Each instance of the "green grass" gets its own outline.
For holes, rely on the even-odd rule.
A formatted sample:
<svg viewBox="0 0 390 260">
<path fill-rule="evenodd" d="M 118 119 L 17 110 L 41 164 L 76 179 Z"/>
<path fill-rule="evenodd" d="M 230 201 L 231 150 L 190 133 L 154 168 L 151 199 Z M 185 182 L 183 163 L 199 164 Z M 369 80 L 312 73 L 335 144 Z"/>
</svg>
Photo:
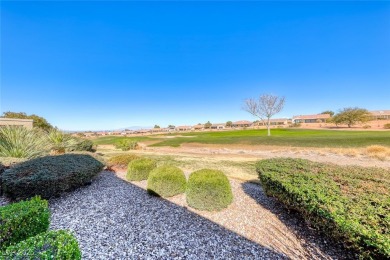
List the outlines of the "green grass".
<svg viewBox="0 0 390 260">
<path fill-rule="evenodd" d="M 379 145 L 390 146 L 390 131 L 353 131 L 317 130 L 295 129 L 272 129 L 272 137 L 267 137 L 265 128 L 260 130 L 248 130 L 226 131 L 215 132 L 185 133 L 180 134 L 183 136 L 193 136 L 191 137 L 177 137 L 164 140 L 150 146 L 168 146 L 177 147 L 184 143 L 220 144 L 237 144 L 260 145 L 289 146 L 296 147 L 330 147 L 334 148 L 365 147 L 371 145 Z"/>
<path fill-rule="evenodd" d="M 124 140 L 129 140 L 137 142 L 143 142 L 141 141 L 151 140 L 151 138 L 145 136 L 133 137 L 115 136 L 102 136 L 104 137 L 99 137 L 95 139 L 92 140 L 95 145 L 114 145 L 118 143 L 119 141 Z"/>
</svg>

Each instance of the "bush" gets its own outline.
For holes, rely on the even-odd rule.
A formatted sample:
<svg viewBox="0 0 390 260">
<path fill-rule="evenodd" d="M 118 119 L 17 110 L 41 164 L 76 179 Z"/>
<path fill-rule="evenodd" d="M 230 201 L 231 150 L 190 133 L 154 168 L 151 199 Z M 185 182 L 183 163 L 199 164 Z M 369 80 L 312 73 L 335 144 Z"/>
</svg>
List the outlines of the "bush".
<svg viewBox="0 0 390 260">
<path fill-rule="evenodd" d="M 117 149 L 121 149 L 122 151 L 135 150 L 138 148 L 138 142 L 127 139 L 123 139 L 125 140 L 120 140 L 115 146 Z"/>
<path fill-rule="evenodd" d="M 63 230 L 58 231 L 50 231 L 28 238 L 28 239 L 17 244 L 9 247 L 3 252 L 4 259 L 48 259 L 75 260 L 81 259 L 81 252 L 79 248 L 78 243 L 75 237 L 71 234 Z"/>
<path fill-rule="evenodd" d="M 87 139 L 79 138 L 75 138 L 73 137 L 76 143 L 72 146 L 67 149 L 68 152 L 76 151 L 80 151 L 95 152 L 94 145 L 92 141 Z"/>
<path fill-rule="evenodd" d="M 294 128 L 296 128 L 301 127 L 301 123 L 293 123 L 289 125 L 289 127 Z"/>
<path fill-rule="evenodd" d="M 390 129 L 390 123 L 386 123 L 388 124 L 384 124 L 384 129 Z"/>
<path fill-rule="evenodd" d="M 203 210 L 220 210 L 227 207 L 233 200 L 233 197 L 230 184 L 228 179 L 222 172 L 217 170 L 204 169 L 197 171 L 193 172 L 189 177 L 187 184 L 186 194 L 186 198 L 188 205 L 196 209 Z"/>
<path fill-rule="evenodd" d="M 133 160 L 133 161 L 129 163 L 127 173 L 127 177 L 126 175 L 127 180 L 132 181 L 138 181 L 145 180 L 148 178 L 149 174 L 156 166 L 156 161 L 153 160 L 148 158 L 141 158 L 139 159 Z"/>
<path fill-rule="evenodd" d="M 390 216 L 389 212 L 390 206 L 390 170 L 378 168 L 369 168 L 354 166 L 338 166 L 330 164 L 317 163 L 302 159 L 278 158 L 259 161 L 256 166 L 262 186 L 268 195 L 275 197 L 288 207 L 298 210 L 309 223 L 329 236 L 342 241 L 348 246 L 358 251 L 363 258 L 374 258 L 381 259 L 390 258 Z"/>
<path fill-rule="evenodd" d="M 38 197 L 35 197 L 30 200 L 20 202 L 6 205 L 7 206 L 0 207 L 0 249 L 3 249 L 8 246 L 19 242 L 27 238 L 38 234 L 47 230 L 49 226 L 49 221 L 50 215 L 47 201 L 42 200 Z"/>
<path fill-rule="evenodd" d="M 132 154 L 121 154 L 112 157 L 108 159 L 108 167 L 110 168 L 114 166 L 124 168 L 128 166 L 130 162 L 136 159 L 139 159 L 139 156 Z"/>
<path fill-rule="evenodd" d="M 363 127 L 364 129 L 368 129 L 371 128 L 371 125 L 364 125 Z"/>
<path fill-rule="evenodd" d="M 150 194 L 163 197 L 170 197 L 179 194 L 184 193 L 186 188 L 186 178 L 182 170 L 174 166 L 170 166 L 161 166 L 154 169 L 150 172 L 148 179 L 147 186 L 147 190 Z"/>
<path fill-rule="evenodd" d="M 3 157 L 26 158 L 29 159 L 38 157 L 48 153 L 49 149 L 46 134 L 39 130 L 35 129 L 28 129 L 24 127 L 16 126 L 2 126 L 0 129 L 0 156 Z"/>
<path fill-rule="evenodd" d="M 23 199 L 39 195 L 44 198 L 48 198 L 60 195 L 62 192 L 72 190 L 90 182 L 103 169 L 104 165 L 100 162 L 89 155 L 75 154 L 66 154 L 64 155 L 43 157 L 24 162 L 17 165 L 3 173 L 2 179 L 3 183 L 2 185 L 4 194 L 12 199 Z"/>
</svg>

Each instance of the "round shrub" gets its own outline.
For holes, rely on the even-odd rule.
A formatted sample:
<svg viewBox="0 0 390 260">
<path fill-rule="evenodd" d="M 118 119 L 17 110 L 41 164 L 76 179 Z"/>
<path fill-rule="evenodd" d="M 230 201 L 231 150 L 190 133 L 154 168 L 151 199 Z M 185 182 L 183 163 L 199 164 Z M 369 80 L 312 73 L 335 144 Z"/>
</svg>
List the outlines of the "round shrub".
<svg viewBox="0 0 390 260">
<path fill-rule="evenodd" d="M 116 167 L 124 168 L 128 166 L 130 162 L 136 159 L 139 159 L 139 156 L 132 154 L 119 154 L 108 159 L 108 166 L 109 168 Z"/>
<path fill-rule="evenodd" d="M 138 181 L 147 180 L 148 177 L 150 172 L 156 167 L 156 161 L 153 160 L 148 158 L 141 158 L 139 159 L 133 160 L 133 161 L 129 163 L 127 173 L 127 177 L 126 175 L 127 180 L 132 181 Z"/>
<path fill-rule="evenodd" d="M 150 194 L 163 197 L 170 197 L 179 194 L 184 193 L 186 188 L 186 178 L 182 170 L 174 166 L 170 166 L 161 166 L 154 169 L 150 172 L 148 179 L 147 186 L 147 190 Z"/>
<path fill-rule="evenodd" d="M 8 247 L 2 254 L 7 257 L 4 259 L 51 259 L 72 260 L 76 260 L 81 259 L 81 252 L 77 241 L 75 237 L 71 234 L 63 230 L 57 231 L 50 231 L 43 233 L 37 235 L 29 238 L 15 245 Z"/>
<path fill-rule="evenodd" d="M 38 197 L 35 197 L 30 200 L 9 204 L 0 208 L 0 250 L 10 245 L 15 244 L 29 237 L 34 236 L 45 231 L 49 228 L 50 214 L 47 200 L 42 200 Z"/>
<path fill-rule="evenodd" d="M 93 157 L 88 155 L 76 154 L 65 154 L 57 156 L 47 156 L 35 159 L 18 164 L 3 173 L 2 178 L 2 187 L 5 195 L 14 200 L 19 200 L 39 195 L 44 198 L 48 198 L 60 195 L 62 192 L 72 190 L 91 182 L 94 177 L 103 169 L 104 165 Z"/>
<path fill-rule="evenodd" d="M 206 169 L 193 172 L 189 177 L 187 184 L 186 195 L 187 204 L 195 209 L 212 211 L 213 210 L 220 210 L 227 207 L 233 200 L 233 196 L 230 184 L 228 179 L 223 172 L 216 170 Z"/>
</svg>

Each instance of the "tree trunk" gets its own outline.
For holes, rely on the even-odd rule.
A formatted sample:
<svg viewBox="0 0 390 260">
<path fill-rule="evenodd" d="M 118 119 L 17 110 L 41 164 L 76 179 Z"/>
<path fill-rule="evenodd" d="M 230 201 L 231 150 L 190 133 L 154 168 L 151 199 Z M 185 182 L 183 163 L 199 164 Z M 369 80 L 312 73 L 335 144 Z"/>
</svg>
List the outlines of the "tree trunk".
<svg viewBox="0 0 390 260">
<path fill-rule="evenodd" d="M 266 135 L 271 136 L 270 127 L 270 118 L 268 118 L 267 127 L 268 134 Z"/>
</svg>

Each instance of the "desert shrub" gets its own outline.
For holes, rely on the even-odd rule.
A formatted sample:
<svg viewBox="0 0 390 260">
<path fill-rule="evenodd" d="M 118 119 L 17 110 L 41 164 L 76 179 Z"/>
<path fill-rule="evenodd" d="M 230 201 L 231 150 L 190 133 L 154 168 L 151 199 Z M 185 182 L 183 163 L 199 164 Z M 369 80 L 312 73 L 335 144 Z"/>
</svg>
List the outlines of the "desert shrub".
<svg viewBox="0 0 390 260">
<path fill-rule="evenodd" d="M 179 194 L 184 193 L 186 188 L 186 178 L 182 170 L 174 166 L 164 165 L 166 166 L 161 166 L 154 169 L 150 172 L 148 179 L 147 186 L 147 190 L 150 194 L 159 196 L 164 197 L 170 197 Z"/>
<path fill-rule="evenodd" d="M 47 201 L 42 200 L 38 197 L 35 197 L 30 200 L 22 201 L 17 203 L 9 204 L 0 208 L 0 249 L 3 249 L 8 246 L 19 242 L 27 238 L 38 234 L 47 230 L 49 226 L 49 221 L 50 215 Z"/>
<path fill-rule="evenodd" d="M 388 124 L 384 124 L 384 129 L 390 129 L 390 123 L 386 123 Z"/>
<path fill-rule="evenodd" d="M 370 157 L 376 158 L 381 160 L 385 160 L 388 157 L 390 157 L 390 148 L 388 147 L 377 145 L 373 145 L 366 147 L 366 154 Z"/>
<path fill-rule="evenodd" d="M 60 195 L 62 192 L 72 190 L 90 182 L 103 169 L 104 165 L 100 162 L 89 155 L 75 154 L 67 154 L 56 156 L 46 156 L 21 163 L 6 171 L 2 176 L 2 185 L 4 194 L 12 199 L 17 200 L 31 197 L 38 195 L 44 198 L 48 198 Z"/>
<path fill-rule="evenodd" d="M 186 194 L 186 198 L 188 205 L 196 209 L 203 210 L 220 210 L 227 207 L 233 201 L 233 197 L 231 188 L 230 183 L 228 179 L 223 172 L 217 170 L 203 169 L 194 172 L 190 174 L 187 184 Z"/>
<path fill-rule="evenodd" d="M 138 181 L 145 180 L 148 178 L 149 174 L 156 166 L 156 161 L 153 160 L 148 158 L 142 158 L 131 161 L 128 166 L 127 174 L 126 178 L 130 181 Z"/>
<path fill-rule="evenodd" d="M 326 235 L 335 239 L 340 240 L 353 249 L 357 250 L 363 258 L 385 259 L 390 257 L 390 173 L 387 169 L 352 166 L 340 166 L 313 162 L 301 159 L 281 158 L 259 161 L 256 166 L 262 186 L 268 195 L 275 197 L 288 207 L 298 210 L 311 225 L 320 230 Z"/>
<path fill-rule="evenodd" d="M 15 245 L 8 247 L 3 253 L 4 259 L 40 259 L 47 260 L 51 259 L 72 260 L 76 260 L 81 259 L 81 252 L 77 241 L 75 237 L 71 234 L 63 230 L 57 231 L 50 231 L 43 233 L 37 235 L 29 238 Z"/>
<path fill-rule="evenodd" d="M 36 129 L 28 129 L 24 127 L 16 126 L 2 126 L 0 129 L 0 157 L 26 158 L 29 159 L 38 157 L 48 153 L 49 148 L 46 135 L 43 131 Z"/>
<path fill-rule="evenodd" d="M 67 148 L 68 153 L 69 152 L 76 151 L 80 151 L 95 152 L 94 143 L 90 140 L 81 138 L 77 138 L 73 137 L 74 141 L 75 139 L 75 144 Z"/>
<path fill-rule="evenodd" d="M 293 124 L 289 124 L 289 127 L 293 128 L 297 128 L 302 126 L 301 123 L 291 123 Z"/>
<path fill-rule="evenodd" d="M 61 154 L 65 153 L 65 151 L 72 148 L 77 145 L 77 140 L 70 135 L 63 132 L 57 129 L 51 129 L 48 134 L 47 136 L 50 147 L 52 154 Z"/>
<path fill-rule="evenodd" d="M 138 142 L 127 139 L 123 139 L 125 140 L 120 140 L 120 141 L 116 143 L 115 147 L 118 149 L 121 149 L 122 151 L 135 150 L 138 148 Z"/>
<path fill-rule="evenodd" d="M 115 166 L 123 168 L 127 167 L 130 162 L 136 159 L 139 159 L 139 156 L 132 154 L 119 154 L 108 159 L 108 167 L 112 167 Z"/>
<path fill-rule="evenodd" d="M 372 127 L 369 125 L 364 125 L 363 127 L 364 129 L 368 129 Z"/>
</svg>

